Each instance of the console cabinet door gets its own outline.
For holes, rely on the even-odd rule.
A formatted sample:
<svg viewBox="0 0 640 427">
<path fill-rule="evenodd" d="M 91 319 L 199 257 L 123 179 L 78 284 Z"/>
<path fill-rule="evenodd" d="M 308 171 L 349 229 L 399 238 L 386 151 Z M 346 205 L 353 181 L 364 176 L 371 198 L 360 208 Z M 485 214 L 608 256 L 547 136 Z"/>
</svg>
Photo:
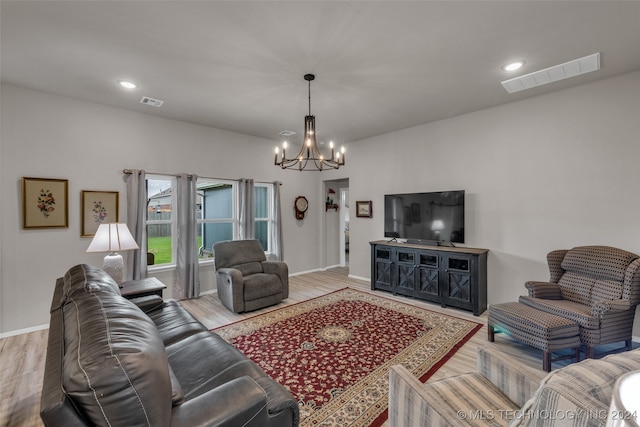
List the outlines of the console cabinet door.
<svg viewBox="0 0 640 427">
<path fill-rule="evenodd" d="M 415 250 L 396 249 L 394 260 L 396 264 L 394 282 L 393 280 L 395 293 L 403 295 L 412 296 L 415 294 L 416 260 L 417 254 Z"/>
<path fill-rule="evenodd" d="M 441 298 L 442 297 L 442 306 L 451 306 L 468 309 L 473 309 L 473 292 L 474 282 L 471 275 L 473 258 L 465 255 L 453 254 L 443 258 L 444 269 Z"/>
<path fill-rule="evenodd" d="M 373 271 L 372 280 L 374 281 L 372 289 L 379 289 L 394 292 L 394 287 L 392 283 L 393 269 L 392 254 L 393 250 L 389 247 L 374 246 L 372 249 L 374 262 L 373 263 Z"/>
<path fill-rule="evenodd" d="M 415 293 L 414 297 L 430 301 L 437 302 L 441 302 L 440 291 L 440 268 L 441 258 L 435 253 L 420 251 L 417 254 L 417 267 Z"/>
</svg>

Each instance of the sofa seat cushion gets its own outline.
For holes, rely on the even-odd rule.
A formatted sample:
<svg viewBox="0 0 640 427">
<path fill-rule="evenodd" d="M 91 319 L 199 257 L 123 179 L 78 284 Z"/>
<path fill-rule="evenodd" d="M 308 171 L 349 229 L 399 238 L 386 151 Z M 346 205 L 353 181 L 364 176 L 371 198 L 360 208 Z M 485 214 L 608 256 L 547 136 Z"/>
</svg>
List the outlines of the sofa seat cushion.
<svg viewBox="0 0 640 427">
<path fill-rule="evenodd" d="M 165 348 L 153 322 L 131 302 L 118 295 L 92 292 L 80 293 L 76 292 L 69 295 L 63 307 L 65 352 L 63 359 L 63 388 L 73 400 L 77 408 L 92 425 L 139 425 L 168 426 L 170 421 L 172 393 Z"/>
<path fill-rule="evenodd" d="M 244 299 L 248 301 L 254 300 L 275 295 L 282 292 L 282 283 L 279 278 L 279 277 L 273 274 L 259 273 L 243 277 L 244 293 Z"/>
<path fill-rule="evenodd" d="M 519 296 L 519 302 L 542 311 L 560 316 L 576 322 L 581 328 L 592 329 L 600 329 L 600 318 L 591 314 L 591 306 L 581 304 L 567 300 L 549 300 L 525 296 Z"/>
<path fill-rule="evenodd" d="M 147 314 L 154 323 L 165 346 L 172 344 L 191 335 L 205 331 L 207 329 L 175 300 L 165 300 L 161 308 Z"/>
<path fill-rule="evenodd" d="M 167 357 L 184 392 L 185 402 L 237 378 L 247 376 L 253 379 L 265 391 L 270 412 L 275 413 L 291 407 L 292 403 L 291 396 L 279 383 L 269 377 L 254 363 L 239 351 L 213 332 L 204 332 L 186 338 L 179 342 L 167 347 Z"/>
</svg>

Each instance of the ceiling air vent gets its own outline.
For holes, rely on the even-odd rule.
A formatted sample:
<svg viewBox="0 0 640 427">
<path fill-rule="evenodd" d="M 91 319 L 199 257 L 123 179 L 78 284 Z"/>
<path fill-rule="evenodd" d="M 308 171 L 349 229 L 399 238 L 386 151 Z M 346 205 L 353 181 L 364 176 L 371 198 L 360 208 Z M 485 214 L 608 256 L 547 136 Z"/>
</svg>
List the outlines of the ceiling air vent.
<svg viewBox="0 0 640 427">
<path fill-rule="evenodd" d="M 280 136 L 287 137 L 292 136 L 296 134 L 297 133 L 292 131 L 286 130 L 284 130 L 279 133 Z"/>
<path fill-rule="evenodd" d="M 551 67 L 501 82 L 503 86 L 508 93 L 512 93 L 580 75 L 600 69 L 600 54 L 597 53 L 570 61 Z"/>
<path fill-rule="evenodd" d="M 148 105 L 156 107 L 160 107 L 163 105 L 164 101 L 152 98 L 145 96 L 143 96 L 140 101 L 141 105 L 142 104 Z"/>
</svg>

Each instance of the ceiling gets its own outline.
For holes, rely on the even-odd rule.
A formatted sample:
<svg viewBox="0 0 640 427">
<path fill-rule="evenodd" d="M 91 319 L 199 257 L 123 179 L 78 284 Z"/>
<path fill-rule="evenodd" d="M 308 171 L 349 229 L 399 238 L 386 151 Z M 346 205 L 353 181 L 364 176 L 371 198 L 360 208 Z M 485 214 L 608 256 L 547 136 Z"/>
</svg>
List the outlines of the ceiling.
<svg viewBox="0 0 640 427">
<path fill-rule="evenodd" d="M 0 6 L 0 69 L 2 82 L 144 113 L 275 140 L 284 129 L 301 133 L 308 108 L 306 72 L 317 75 L 311 86 L 311 112 L 316 116 L 319 143 L 330 139 L 345 143 L 426 123 L 640 69 L 640 1 L 375 1 L 288 2 L 260 1 L 1 1 Z M 597 52 L 601 53 L 601 70 L 509 95 L 499 82 Z M 523 59 L 527 64 L 517 72 L 507 73 L 500 67 L 513 59 Z M 161 108 L 140 104 L 143 95 L 165 101 Z M 122 78 L 137 83 L 138 89 L 126 90 L 115 83 Z"/>
</svg>

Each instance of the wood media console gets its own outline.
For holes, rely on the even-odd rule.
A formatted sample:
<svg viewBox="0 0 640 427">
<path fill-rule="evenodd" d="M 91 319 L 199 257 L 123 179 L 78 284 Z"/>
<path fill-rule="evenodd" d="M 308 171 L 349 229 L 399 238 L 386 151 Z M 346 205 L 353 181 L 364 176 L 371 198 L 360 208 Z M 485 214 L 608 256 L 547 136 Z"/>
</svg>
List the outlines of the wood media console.
<svg viewBox="0 0 640 427">
<path fill-rule="evenodd" d="M 371 289 L 391 292 L 395 295 L 401 295 L 438 303 L 443 307 L 449 306 L 472 311 L 475 316 L 482 314 L 487 307 L 487 249 L 437 246 L 433 246 L 383 241 L 370 242 L 371 248 Z"/>
</svg>

